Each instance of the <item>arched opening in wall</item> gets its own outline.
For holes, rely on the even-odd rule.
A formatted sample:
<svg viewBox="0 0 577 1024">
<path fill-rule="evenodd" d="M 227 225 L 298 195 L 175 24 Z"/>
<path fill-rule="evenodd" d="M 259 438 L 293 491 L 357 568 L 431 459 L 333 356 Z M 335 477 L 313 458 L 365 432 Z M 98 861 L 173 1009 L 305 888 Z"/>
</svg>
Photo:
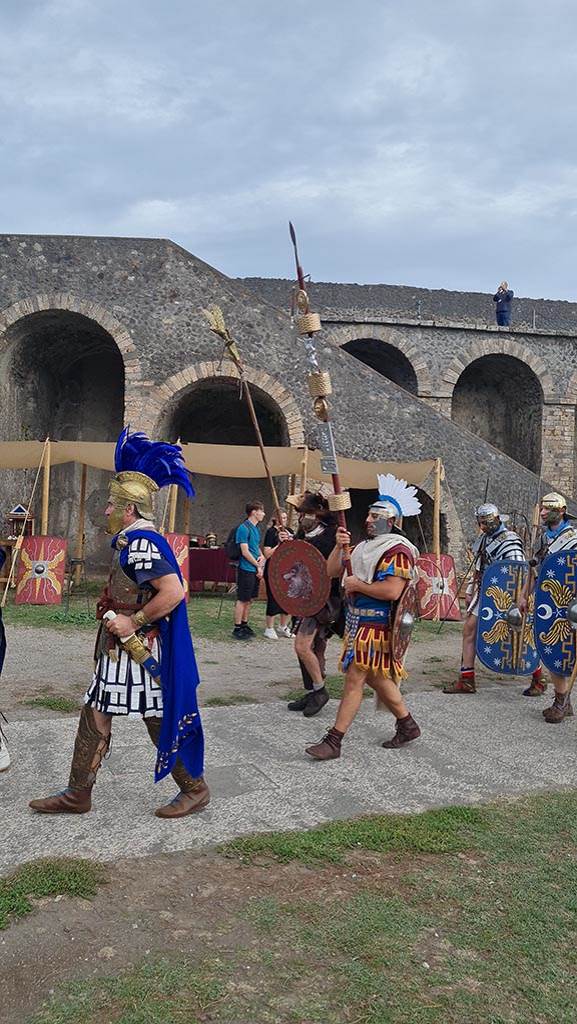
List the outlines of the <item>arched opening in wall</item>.
<svg viewBox="0 0 577 1024">
<path fill-rule="evenodd" d="M 0 359 L 0 437 L 9 440 L 43 440 L 48 436 L 54 440 L 114 441 L 122 428 L 124 411 L 124 364 L 121 352 L 112 336 L 95 321 L 85 316 L 68 310 L 49 309 L 23 317 L 8 328 L 3 340 L 3 350 Z M 53 468 L 51 478 L 49 531 L 62 536 L 74 536 L 78 505 L 80 468 L 66 465 Z M 86 527 L 87 553 L 94 561 L 108 547 L 102 528 L 108 474 L 90 470 Z M 32 483 L 23 474 L 14 472 L 5 482 L 4 497 L 8 502 L 24 501 Z"/>
<path fill-rule="evenodd" d="M 459 377 L 453 393 L 451 414 L 453 421 L 485 440 L 533 472 L 538 472 L 541 458 L 541 443 L 543 392 L 537 376 L 523 361 L 505 354 L 495 354 L 481 357 L 470 364 Z"/>
<path fill-rule="evenodd" d="M 176 400 L 167 407 L 158 426 L 157 435 L 167 440 L 219 445 L 242 445 L 253 446 L 257 444 L 255 433 L 246 402 L 240 393 L 238 380 L 216 377 L 201 381 L 180 392 Z M 191 533 L 203 535 L 210 531 L 216 533 L 218 543 L 223 543 L 231 527 L 245 519 L 244 508 L 247 502 L 253 499 L 263 501 L 268 517 L 273 513 L 270 491 L 266 479 L 256 478 L 228 478 L 198 474 L 194 480 L 196 496 L 191 504 L 188 523 Z M 257 387 L 249 385 L 265 446 L 287 446 L 290 442 L 286 421 L 281 409 L 273 399 Z M 181 497 L 177 513 L 177 529 L 184 529 L 187 514 Z M 286 494 L 287 484 L 286 478 L 277 478 L 275 482 L 281 501 Z"/>
<path fill-rule="evenodd" d="M 359 360 L 372 368 L 385 377 L 414 395 L 418 394 L 418 386 L 416 373 L 410 361 L 400 350 L 389 344 L 373 338 L 351 340 L 341 347 Z"/>
</svg>

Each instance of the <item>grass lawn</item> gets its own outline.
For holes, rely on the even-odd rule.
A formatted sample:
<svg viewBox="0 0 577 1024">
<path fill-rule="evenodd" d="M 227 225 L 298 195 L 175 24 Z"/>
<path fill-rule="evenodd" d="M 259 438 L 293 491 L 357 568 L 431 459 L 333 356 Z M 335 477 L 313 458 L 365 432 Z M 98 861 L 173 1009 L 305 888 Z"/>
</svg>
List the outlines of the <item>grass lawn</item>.
<svg viewBox="0 0 577 1024">
<path fill-rule="evenodd" d="M 97 627 L 94 610 L 96 601 L 92 600 L 92 611 L 88 612 L 84 604 L 79 601 L 72 603 L 68 615 L 62 606 L 41 606 L 8 604 L 3 613 L 5 624 L 10 625 L 76 631 L 81 628 L 93 632 Z M 188 614 L 193 636 L 205 639 L 229 641 L 236 644 L 231 638 L 234 602 L 228 598 L 221 602 L 220 597 L 193 596 L 188 605 Z M 256 602 L 251 613 L 251 624 L 257 634 L 265 629 L 265 602 Z"/>
<path fill-rule="evenodd" d="M 33 908 L 32 900 L 50 896 L 67 895 L 89 899 L 95 895 L 99 886 L 107 879 L 104 870 L 99 864 L 90 861 L 70 858 L 37 860 L 23 866 L 10 876 L 0 879 L 0 930 L 5 929 L 15 920 L 31 912 Z"/>
<path fill-rule="evenodd" d="M 228 858 L 240 858 L 246 872 L 265 871 L 270 884 L 254 888 L 253 896 L 227 904 L 224 890 L 215 903 L 215 939 L 203 932 L 202 957 L 186 962 L 175 956 L 131 968 L 113 979 L 97 979 L 77 984 L 60 993 L 33 1019 L 33 1024 L 94 1024 L 96 1007 L 106 1007 L 106 1024 L 246 1024 L 510 1024 L 574 1024 L 577 999 L 577 793 L 562 793 L 477 808 L 449 808 L 414 816 L 386 816 L 332 824 L 305 832 L 262 835 L 232 842 L 222 850 Z"/>
</svg>

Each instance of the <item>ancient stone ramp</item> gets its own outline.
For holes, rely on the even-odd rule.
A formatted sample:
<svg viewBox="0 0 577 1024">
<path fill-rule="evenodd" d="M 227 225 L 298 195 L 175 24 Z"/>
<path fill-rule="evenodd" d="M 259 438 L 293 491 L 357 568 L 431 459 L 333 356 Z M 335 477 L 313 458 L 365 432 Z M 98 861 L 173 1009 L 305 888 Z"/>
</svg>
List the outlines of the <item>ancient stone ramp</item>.
<svg viewBox="0 0 577 1024">
<path fill-rule="evenodd" d="M 195 850 L 256 831 L 302 829 L 336 819 L 386 812 L 415 812 L 447 804 L 467 804 L 577 784 L 577 759 L 574 720 L 552 729 L 540 715 L 546 699 L 524 700 L 518 690 L 488 687 L 472 698 L 447 698 L 436 692 L 411 695 L 411 708 L 425 730 L 421 739 L 402 751 L 383 751 L 379 742 L 393 731 L 391 717 L 374 713 L 371 702 L 366 702 L 346 742 L 341 760 L 322 765 L 309 761 L 303 747 L 319 738 L 334 716 L 334 701 L 320 718 L 309 719 L 287 712 L 284 706 L 258 705 L 207 710 L 204 715 L 207 744 L 207 777 L 214 795 L 210 808 L 199 816 L 168 823 L 153 817 L 153 809 L 174 794 L 172 780 L 153 786 L 152 777 L 152 748 L 141 722 L 116 722 L 113 749 L 95 788 L 95 809 L 91 814 L 75 817 L 34 815 L 27 807 L 28 799 L 59 790 L 65 784 L 75 727 L 71 719 L 13 723 L 9 729 L 14 766 L 0 777 L 0 806 L 2 810 L 1 872 L 40 856 L 73 855 L 105 860 L 189 849 Z"/>
</svg>

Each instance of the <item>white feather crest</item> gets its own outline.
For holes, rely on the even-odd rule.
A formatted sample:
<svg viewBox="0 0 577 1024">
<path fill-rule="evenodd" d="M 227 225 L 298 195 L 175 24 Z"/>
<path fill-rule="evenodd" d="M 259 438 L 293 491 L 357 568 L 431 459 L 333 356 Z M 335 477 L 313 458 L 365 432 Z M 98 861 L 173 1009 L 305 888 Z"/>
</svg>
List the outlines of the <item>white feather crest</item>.
<svg viewBox="0 0 577 1024">
<path fill-rule="evenodd" d="M 379 494 L 379 498 L 387 496 L 393 499 L 399 506 L 403 517 L 418 515 L 422 508 L 421 503 L 416 496 L 417 494 L 417 488 L 412 485 L 408 485 L 406 481 L 397 478 L 392 474 L 381 474 L 377 475 Z"/>
</svg>

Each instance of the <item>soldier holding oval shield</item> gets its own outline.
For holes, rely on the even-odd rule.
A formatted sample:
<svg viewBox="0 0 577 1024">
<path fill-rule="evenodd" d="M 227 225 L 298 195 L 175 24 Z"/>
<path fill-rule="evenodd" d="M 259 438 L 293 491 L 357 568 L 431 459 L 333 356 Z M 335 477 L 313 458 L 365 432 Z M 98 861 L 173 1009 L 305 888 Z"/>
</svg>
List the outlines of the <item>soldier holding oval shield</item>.
<svg viewBox="0 0 577 1024">
<path fill-rule="evenodd" d="M 552 491 L 541 499 L 540 516 L 543 528 L 533 560 L 538 576 L 536 584 L 531 574 L 519 607 L 525 610 L 531 591 L 535 585 L 535 644 L 542 661 L 548 669 L 555 692 L 553 704 L 542 712 L 547 723 L 558 724 L 573 714 L 570 695 L 574 679 L 576 662 L 577 592 L 577 530 L 568 514 L 566 499 L 560 494 Z"/>
</svg>

